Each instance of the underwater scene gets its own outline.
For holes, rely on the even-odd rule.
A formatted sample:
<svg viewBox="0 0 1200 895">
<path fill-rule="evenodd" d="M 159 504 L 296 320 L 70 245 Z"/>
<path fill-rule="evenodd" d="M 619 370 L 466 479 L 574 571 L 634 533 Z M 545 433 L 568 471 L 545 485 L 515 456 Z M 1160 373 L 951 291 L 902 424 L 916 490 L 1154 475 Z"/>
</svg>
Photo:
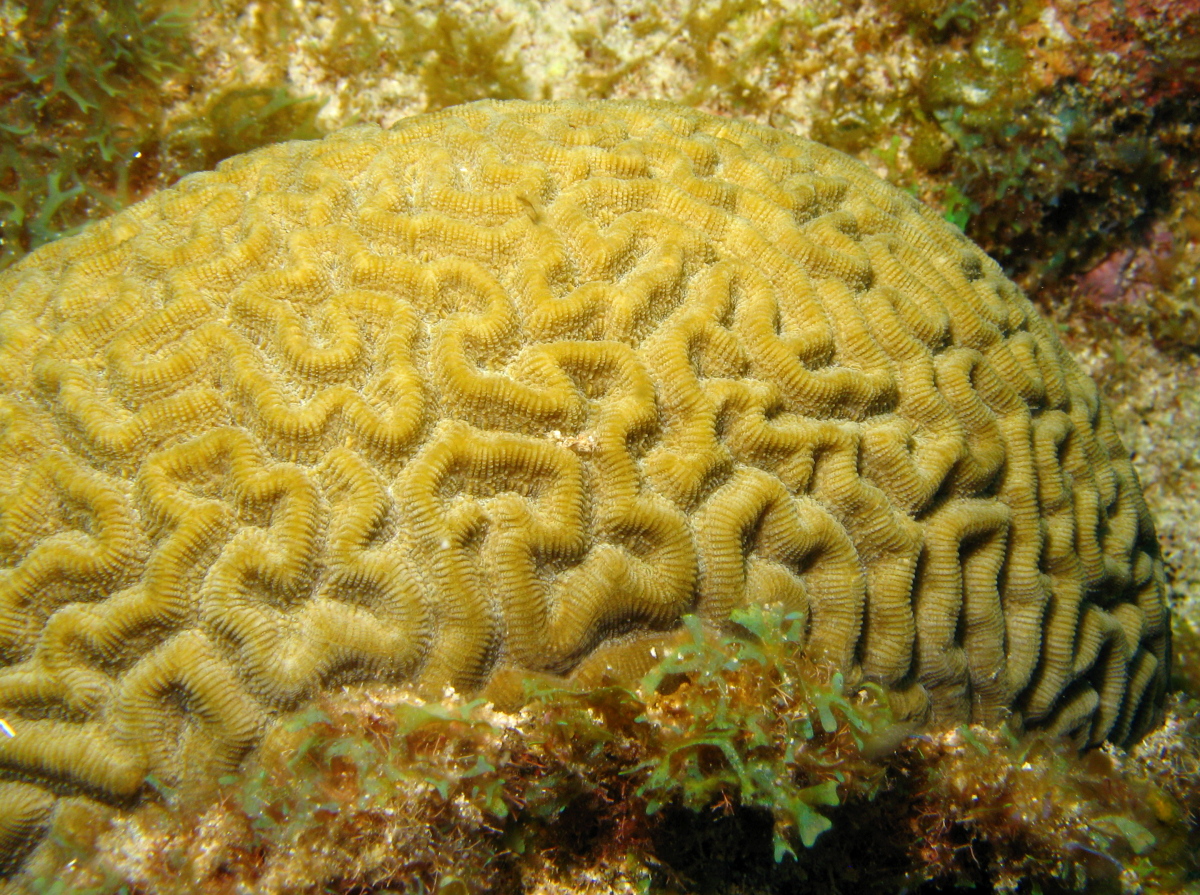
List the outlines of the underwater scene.
<svg viewBox="0 0 1200 895">
<path fill-rule="evenodd" d="M 705 895 L 1200 892 L 1200 0 L 0 0 L 0 892 L 45 895 L 384 895 Z"/>
</svg>

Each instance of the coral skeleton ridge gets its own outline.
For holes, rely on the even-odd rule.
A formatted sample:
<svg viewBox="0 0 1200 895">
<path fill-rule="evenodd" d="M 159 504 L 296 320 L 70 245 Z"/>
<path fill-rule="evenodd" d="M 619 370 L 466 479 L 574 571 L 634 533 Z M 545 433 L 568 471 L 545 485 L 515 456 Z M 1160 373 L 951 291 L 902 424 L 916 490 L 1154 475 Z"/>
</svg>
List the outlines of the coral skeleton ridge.
<svg viewBox="0 0 1200 895">
<path fill-rule="evenodd" d="M 662 103 L 483 103 L 244 154 L 31 255 L 0 277 L 0 713 L 13 735 L 0 737 L 0 854 L 23 854 L 64 795 L 129 805 L 156 782 L 210 779 L 241 762 L 274 717 L 324 689 L 364 680 L 476 691 L 514 674 L 568 675 L 582 682 L 639 675 L 689 612 L 720 626 L 740 604 L 782 604 L 805 619 L 805 653 L 886 689 L 902 714 L 928 724 L 1009 723 L 1067 733 L 1080 745 L 1134 740 L 1158 719 L 1170 655 L 1161 560 L 1138 482 L 1095 387 L 1000 267 L 932 212 L 842 154 L 791 135 Z"/>
</svg>

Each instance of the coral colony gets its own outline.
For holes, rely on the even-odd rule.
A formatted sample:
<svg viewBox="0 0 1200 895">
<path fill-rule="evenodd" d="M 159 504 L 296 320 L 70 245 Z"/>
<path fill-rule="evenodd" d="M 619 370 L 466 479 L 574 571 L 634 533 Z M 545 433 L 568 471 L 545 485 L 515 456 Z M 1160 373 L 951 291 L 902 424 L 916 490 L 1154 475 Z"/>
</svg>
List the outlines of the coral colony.
<svg viewBox="0 0 1200 895">
<path fill-rule="evenodd" d="M 1166 694 L 1171 650 L 1161 559 L 1136 477 L 1095 387 L 999 266 L 935 213 L 840 152 L 780 132 L 666 103 L 483 103 L 243 154 L 30 255 L 0 276 L 3 409 L 0 474 L 0 851 L 11 888 L 30 891 L 514 891 L 552 885 L 703 891 L 708 881 L 764 892 L 830 874 L 881 893 L 920 883 L 1182 891 L 1195 858 L 1196 707 Z M 847 857 L 864 834 L 880 839 L 870 856 Z"/>
</svg>

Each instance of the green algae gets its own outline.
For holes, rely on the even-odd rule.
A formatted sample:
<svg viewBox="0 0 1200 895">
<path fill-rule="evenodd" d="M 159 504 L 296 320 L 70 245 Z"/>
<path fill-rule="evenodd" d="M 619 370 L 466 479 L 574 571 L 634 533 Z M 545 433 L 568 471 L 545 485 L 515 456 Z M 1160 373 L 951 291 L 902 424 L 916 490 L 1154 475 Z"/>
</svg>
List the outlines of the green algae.
<svg viewBox="0 0 1200 895">
<path fill-rule="evenodd" d="M 322 104 L 309 97 L 296 96 L 284 86 L 274 87 L 235 87 L 222 92 L 209 102 L 203 114 L 175 123 L 164 135 L 162 142 L 181 171 L 209 170 L 224 159 L 275 142 L 296 139 L 316 139 L 326 134 L 316 119 Z"/>
<path fill-rule="evenodd" d="M 439 11 L 432 26 L 426 28 L 412 27 L 409 52 L 424 54 L 426 61 L 421 65 L 420 74 L 426 97 L 426 110 L 431 111 L 457 104 L 483 99 L 530 99 L 530 89 L 520 61 L 508 48 L 513 30 L 512 25 L 495 28 L 479 28 L 466 17 L 450 11 Z"/>
<path fill-rule="evenodd" d="M 803 623 L 777 609 L 739 611 L 730 632 L 716 632 L 689 618 L 686 638 L 634 689 L 611 685 L 583 691 L 548 681 L 529 681 L 522 711 L 501 715 L 481 699 L 421 700 L 397 691 L 352 691 L 320 699 L 279 722 L 243 768 L 217 781 L 219 789 L 198 799 L 160 786 L 127 826 L 92 811 L 70 812 L 28 872 L 28 879 L 69 878 L 73 886 L 109 893 L 149 877 L 156 892 L 215 891 L 235 879 L 264 890 L 268 878 L 282 891 L 324 891 L 346 880 L 432 893 L 447 878 L 459 879 L 465 892 L 512 891 L 522 857 L 558 852 L 569 842 L 582 859 L 633 861 L 635 875 L 653 877 L 643 853 L 650 839 L 684 813 L 700 818 L 724 807 L 771 818 L 774 862 L 793 862 L 835 824 L 824 812 L 852 798 L 871 799 L 884 779 L 884 768 L 865 757 L 892 723 L 879 688 L 847 688 L 841 676 L 822 673 L 798 655 Z M 126 845 L 104 838 L 134 836 Z"/>
<path fill-rule="evenodd" d="M 180 8 L 153 0 L 116 0 L 107 3 L 30 0 L 5 7 L 6 27 L 0 37 L 0 269 L 40 245 L 78 229 L 95 213 L 122 206 L 140 195 L 155 174 L 153 129 L 164 104 L 159 90 L 167 79 L 188 64 L 188 18 Z"/>
<path fill-rule="evenodd" d="M 633 12 L 640 36 L 658 35 L 653 47 L 628 58 L 608 45 L 602 32 L 596 28 L 582 29 L 571 35 L 578 47 L 601 72 L 586 71 L 579 78 L 579 91 L 586 98 L 601 99 L 613 96 L 618 85 L 653 60 L 666 54 L 682 56 L 691 72 L 686 83 L 672 99 L 691 105 L 716 106 L 759 117 L 769 115 L 777 101 L 759 82 L 762 70 L 785 71 L 790 57 L 818 23 L 829 17 L 839 5 L 838 0 L 819 0 L 788 11 L 767 0 L 691 0 L 678 22 L 665 21 L 650 3 Z"/>
<path fill-rule="evenodd" d="M 334 21 L 330 34 L 322 39 L 318 58 L 325 73 L 332 77 L 354 77 L 368 69 L 384 70 L 418 77 L 424 93 L 424 111 L 435 111 L 449 106 L 484 99 L 529 99 L 531 89 L 524 68 L 511 43 L 515 26 L 469 15 L 447 4 L 431 15 L 422 13 L 413 5 L 396 5 L 389 9 L 390 21 L 386 24 L 373 23 L 360 0 L 337 0 L 327 8 Z M 266 47 L 272 43 L 271 33 L 296 27 L 293 16 L 284 10 L 254 37 Z"/>
<path fill-rule="evenodd" d="M 209 100 L 202 115 L 168 125 L 169 106 L 199 67 L 191 47 L 192 22 L 184 8 L 156 0 L 117 0 L 113 2 L 31 0 L 8 7 L 0 55 L 0 270 L 44 244 L 77 231 L 91 220 L 122 208 L 186 174 L 210 168 L 225 158 L 281 139 L 306 139 L 324 135 L 314 119 L 320 106 L 284 87 L 233 86 Z"/>
<path fill-rule="evenodd" d="M 1107 748 L 1079 755 L 1050 737 L 974 727 L 923 735 L 894 721 L 878 687 L 854 687 L 798 655 L 803 620 L 776 608 L 749 607 L 720 632 L 689 618 L 678 642 L 635 688 L 611 684 L 584 691 L 549 680 L 529 680 L 522 709 L 503 714 L 478 697 L 427 699 L 386 686 L 329 693 L 278 721 L 246 763 L 200 795 L 154 786 L 155 797 L 130 814 L 67 800 L 44 847 L 18 882 L 18 891 L 69 893 L 364 892 L 510 893 L 595 887 L 652 893 L 791 892 L 815 884 L 879 895 L 901 892 L 1115 892 L 1128 887 L 1182 894 L 1200 868 L 1200 704 L 1175 696 L 1165 726 L 1129 752 Z"/>
</svg>

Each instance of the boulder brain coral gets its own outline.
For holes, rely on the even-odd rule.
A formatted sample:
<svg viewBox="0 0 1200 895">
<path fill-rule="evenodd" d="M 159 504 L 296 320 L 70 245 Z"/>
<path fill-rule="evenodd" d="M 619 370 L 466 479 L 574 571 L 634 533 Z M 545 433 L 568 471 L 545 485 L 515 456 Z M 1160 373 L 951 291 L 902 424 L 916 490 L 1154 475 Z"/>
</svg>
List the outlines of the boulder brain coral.
<svg viewBox="0 0 1200 895">
<path fill-rule="evenodd" d="M 1163 578 L 1154 532 L 1133 470 L 1094 386 L 999 266 L 932 212 L 842 154 L 784 133 L 661 103 L 479 103 L 405 121 L 391 131 L 357 127 L 321 141 L 285 143 L 236 158 L 31 255 L 0 278 L 0 719 L 0 851 L 16 856 L 64 794 L 129 804 L 153 778 L 166 783 L 235 766 L 273 718 L 323 688 L 364 680 L 475 690 L 530 673 L 570 675 L 583 683 L 638 673 L 690 612 L 718 626 L 739 603 L 781 603 L 805 618 L 807 654 L 886 688 L 902 714 L 934 724 L 1010 722 L 1070 734 L 1080 745 L 1134 740 L 1159 716 L 1170 653 Z"/>
</svg>

